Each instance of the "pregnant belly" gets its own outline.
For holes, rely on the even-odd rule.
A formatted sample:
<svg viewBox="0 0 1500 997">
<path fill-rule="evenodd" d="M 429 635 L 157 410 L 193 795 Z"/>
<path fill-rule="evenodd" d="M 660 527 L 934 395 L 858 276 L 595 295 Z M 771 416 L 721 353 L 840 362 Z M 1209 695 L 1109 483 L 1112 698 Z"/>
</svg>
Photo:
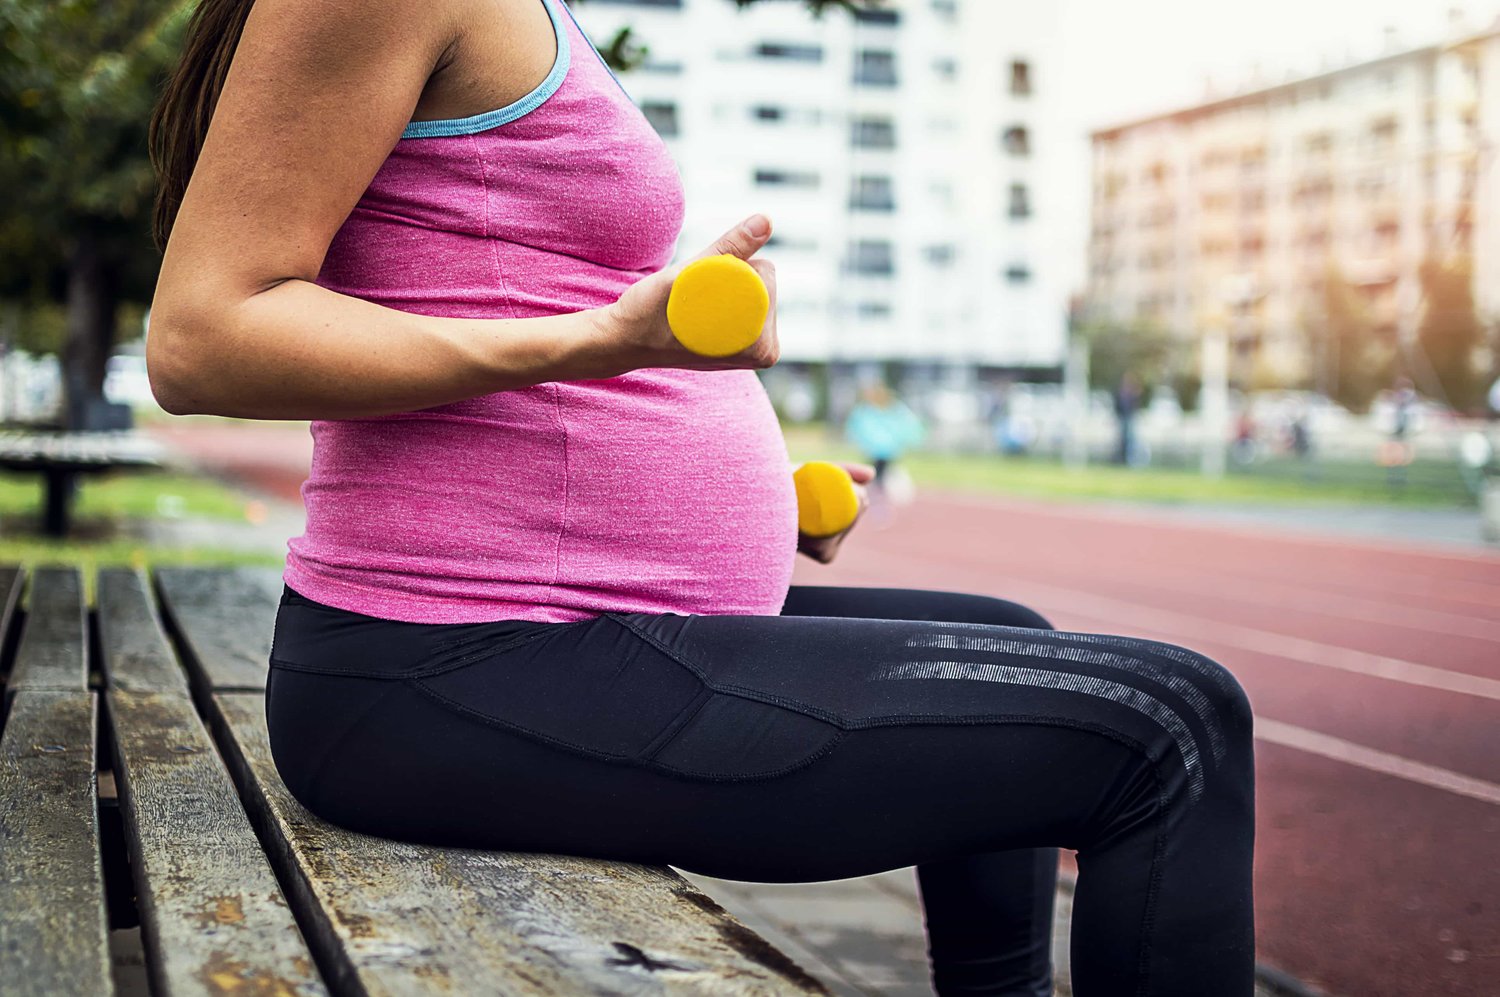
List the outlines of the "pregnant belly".
<svg viewBox="0 0 1500 997">
<path fill-rule="evenodd" d="M 314 469 L 304 489 L 309 528 L 292 549 L 327 575 L 372 575 L 412 596 L 547 609 L 521 618 L 579 618 L 607 611 L 775 615 L 785 597 L 795 551 L 795 501 L 785 449 L 772 409 L 751 372 L 640 371 L 606 381 L 551 384 L 386 418 L 314 423 Z"/>
</svg>

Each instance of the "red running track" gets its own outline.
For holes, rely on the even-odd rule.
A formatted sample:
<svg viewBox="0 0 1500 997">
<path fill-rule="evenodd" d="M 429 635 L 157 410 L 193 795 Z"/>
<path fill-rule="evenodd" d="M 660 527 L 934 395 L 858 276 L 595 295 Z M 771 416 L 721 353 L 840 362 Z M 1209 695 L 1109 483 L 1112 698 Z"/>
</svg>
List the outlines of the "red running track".
<svg viewBox="0 0 1500 997">
<path fill-rule="evenodd" d="M 1257 932 L 1261 960 L 1340 997 L 1411 997 L 1500 995 L 1500 556 L 1176 522 L 1169 513 L 1125 513 L 1093 507 L 953 496 L 926 496 L 889 527 L 850 538 L 834 566 L 799 564 L 797 580 L 805 584 L 887 585 L 962 590 L 1009 598 L 1037 608 L 1060 628 L 1165 639 L 1207 653 L 1236 672 L 1257 714 Z"/>
</svg>

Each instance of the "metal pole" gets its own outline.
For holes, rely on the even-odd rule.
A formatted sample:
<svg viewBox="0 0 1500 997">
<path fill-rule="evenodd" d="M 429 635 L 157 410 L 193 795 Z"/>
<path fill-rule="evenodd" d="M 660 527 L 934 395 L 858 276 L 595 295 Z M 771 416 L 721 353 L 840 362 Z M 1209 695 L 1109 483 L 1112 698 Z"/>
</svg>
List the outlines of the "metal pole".
<svg viewBox="0 0 1500 997">
<path fill-rule="evenodd" d="M 1089 359 L 1088 342 L 1085 336 L 1074 333 L 1070 338 L 1068 355 L 1064 373 L 1064 396 L 1068 425 L 1064 449 L 1064 463 L 1068 468 L 1081 469 L 1087 465 L 1088 449 L 1086 433 L 1089 413 Z"/>
<path fill-rule="evenodd" d="M 1228 430 L 1228 378 L 1229 356 L 1228 331 L 1223 323 L 1213 322 L 1207 331 L 1202 345 L 1201 362 L 1201 374 L 1202 380 L 1200 410 L 1202 431 L 1201 471 L 1206 478 L 1222 478 L 1225 472 L 1227 456 L 1226 449 Z"/>
</svg>

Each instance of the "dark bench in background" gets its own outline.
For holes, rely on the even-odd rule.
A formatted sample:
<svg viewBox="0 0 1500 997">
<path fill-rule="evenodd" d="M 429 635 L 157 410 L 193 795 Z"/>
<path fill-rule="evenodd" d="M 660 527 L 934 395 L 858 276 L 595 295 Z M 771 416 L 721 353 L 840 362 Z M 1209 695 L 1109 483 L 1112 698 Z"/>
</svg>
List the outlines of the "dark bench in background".
<svg viewBox="0 0 1500 997">
<path fill-rule="evenodd" d="M 348 832 L 317 819 L 291 798 L 272 766 L 264 718 L 264 689 L 280 569 L 173 568 L 100 570 L 92 608 L 76 568 L 0 569 L 0 624 L 5 710 L 0 749 L 0 995 L 113 994 L 109 931 L 138 923 L 151 994 L 301 995 L 330 994 L 826 994 L 819 983 L 670 869 L 543 855 L 417 846 Z"/>
<path fill-rule="evenodd" d="M 0 468 L 41 474 L 45 481 L 42 526 L 45 534 L 55 537 L 66 536 L 70 528 L 72 504 L 79 476 L 121 469 L 154 469 L 163 465 L 165 452 L 160 443 L 136 431 L 127 429 L 74 431 L 0 428 Z"/>
</svg>

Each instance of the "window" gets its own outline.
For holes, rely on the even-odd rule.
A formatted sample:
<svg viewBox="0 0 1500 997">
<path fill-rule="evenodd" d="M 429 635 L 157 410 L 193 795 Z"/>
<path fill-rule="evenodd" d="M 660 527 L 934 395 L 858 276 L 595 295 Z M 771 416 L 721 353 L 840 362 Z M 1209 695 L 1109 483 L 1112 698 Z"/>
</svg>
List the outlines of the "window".
<svg viewBox="0 0 1500 997">
<path fill-rule="evenodd" d="M 887 241 L 873 240 L 859 240 L 850 244 L 849 254 L 846 264 L 846 270 L 858 274 L 882 276 L 891 275 L 895 272 L 893 243 Z"/>
<path fill-rule="evenodd" d="M 813 239 L 786 235 L 779 233 L 773 233 L 765 244 L 768 249 L 773 248 L 783 251 L 807 251 L 812 252 L 818 250 L 818 242 Z M 783 306 L 778 302 L 778 309 L 784 310 Z"/>
<path fill-rule="evenodd" d="M 1013 156 L 1020 157 L 1030 156 L 1030 144 L 1028 130 L 1022 125 L 1013 125 L 1004 130 L 1002 137 L 1002 144 L 1007 153 Z"/>
<path fill-rule="evenodd" d="M 896 146 L 895 125 L 891 119 L 879 117 L 860 117 L 853 120 L 851 142 L 854 147 L 868 149 L 891 149 Z"/>
<path fill-rule="evenodd" d="M 935 74 L 939 79 L 949 83 L 957 79 L 957 64 L 955 59 L 951 57 L 941 57 L 933 60 L 932 67 Z"/>
<path fill-rule="evenodd" d="M 1013 219 L 1023 219 L 1031 216 L 1031 207 L 1028 188 L 1025 184 L 1014 183 L 1010 185 L 1008 214 Z"/>
<path fill-rule="evenodd" d="M 931 7 L 934 13 L 946 20 L 951 21 L 955 19 L 957 14 L 957 4 L 956 0 L 931 0 Z"/>
<path fill-rule="evenodd" d="M 1006 269 L 1005 274 L 1007 282 L 1013 285 L 1022 285 L 1030 282 L 1032 275 L 1030 268 L 1024 263 L 1013 263 Z"/>
<path fill-rule="evenodd" d="M 895 53 L 889 50 L 860 49 L 856 54 L 854 77 L 854 83 L 858 85 L 875 86 L 893 86 L 897 83 Z"/>
<path fill-rule="evenodd" d="M 951 267 L 955 262 L 957 254 L 957 248 L 953 243 L 931 245 L 924 248 L 923 254 L 928 263 L 934 267 L 939 268 Z"/>
<path fill-rule="evenodd" d="M 1030 96 L 1033 90 L 1033 85 L 1030 64 L 1023 60 L 1013 60 L 1010 65 L 1010 93 L 1015 96 Z"/>
<path fill-rule="evenodd" d="M 679 135 L 677 104 L 668 102 L 642 102 L 641 109 L 648 121 L 661 137 L 673 137 Z"/>
<path fill-rule="evenodd" d="M 782 186 L 814 189 L 820 186 L 820 175 L 809 171 L 794 171 L 760 168 L 754 172 L 754 182 L 761 186 Z"/>
<path fill-rule="evenodd" d="M 860 318 L 869 319 L 882 319 L 891 317 L 893 310 L 891 305 L 888 301 L 867 300 L 858 302 L 857 313 Z"/>
<path fill-rule="evenodd" d="M 857 176 L 851 188 L 850 208 L 856 210 L 891 211 L 895 208 L 892 178 L 885 176 Z"/>
<path fill-rule="evenodd" d="M 764 105 L 760 105 L 752 108 L 751 113 L 754 119 L 762 121 L 777 121 L 781 120 L 785 117 L 785 113 L 783 109 L 779 107 Z"/>
<path fill-rule="evenodd" d="M 851 7 L 850 12 L 857 23 L 872 24 L 894 26 L 899 24 L 900 18 L 898 11 L 886 9 L 874 9 L 855 7 Z"/>
<path fill-rule="evenodd" d="M 600 3 L 627 6 L 663 7 L 679 8 L 683 6 L 683 0 L 594 0 Z"/>
<path fill-rule="evenodd" d="M 756 46 L 753 53 L 760 58 L 807 62 L 822 62 L 823 50 L 820 45 L 785 43 L 763 42 Z"/>
</svg>

